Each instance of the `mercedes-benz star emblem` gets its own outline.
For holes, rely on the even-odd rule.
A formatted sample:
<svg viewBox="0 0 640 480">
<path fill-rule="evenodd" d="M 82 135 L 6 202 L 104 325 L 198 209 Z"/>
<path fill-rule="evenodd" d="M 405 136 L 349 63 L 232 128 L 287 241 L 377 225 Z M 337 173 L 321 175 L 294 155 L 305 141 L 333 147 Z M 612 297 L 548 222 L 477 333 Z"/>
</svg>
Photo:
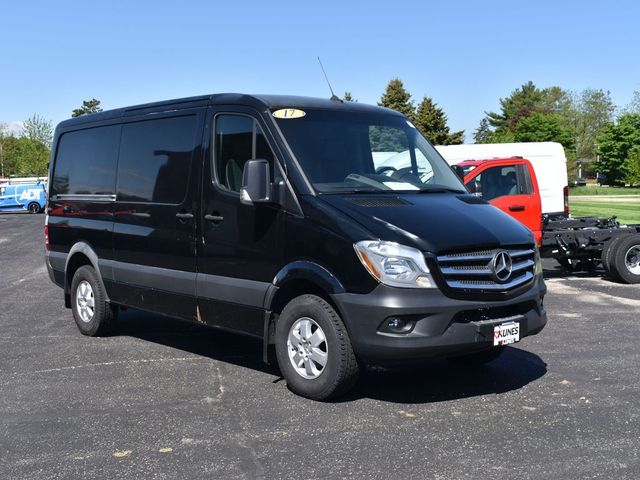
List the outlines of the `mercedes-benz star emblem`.
<svg viewBox="0 0 640 480">
<path fill-rule="evenodd" d="M 512 273 L 512 268 L 513 266 L 512 259 L 508 252 L 504 251 L 498 251 L 493 257 L 491 261 L 490 265 L 494 278 L 497 282 L 502 283 L 506 282 L 510 277 Z"/>
</svg>

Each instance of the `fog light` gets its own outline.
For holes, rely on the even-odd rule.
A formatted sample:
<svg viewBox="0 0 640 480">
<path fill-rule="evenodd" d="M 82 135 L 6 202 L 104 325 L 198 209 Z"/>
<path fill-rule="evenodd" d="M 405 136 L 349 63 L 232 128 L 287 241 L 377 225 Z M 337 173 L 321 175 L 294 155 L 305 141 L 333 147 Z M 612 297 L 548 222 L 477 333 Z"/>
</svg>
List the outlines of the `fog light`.
<svg viewBox="0 0 640 480">
<path fill-rule="evenodd" d="M 387 320 L 387 326 L 392 330 L 401 331 L 406 325 L 406 323 L 403 319 L 393 317 Z"/>
<path fill-rule="evenodd" d="M 383 321 L 379 328 L 379 332 L 398 334 L 404 334 L 408 333 L 412 331 L 415 325 L 415 320 L 411 317 L 389 317 Z"/>
</svg>

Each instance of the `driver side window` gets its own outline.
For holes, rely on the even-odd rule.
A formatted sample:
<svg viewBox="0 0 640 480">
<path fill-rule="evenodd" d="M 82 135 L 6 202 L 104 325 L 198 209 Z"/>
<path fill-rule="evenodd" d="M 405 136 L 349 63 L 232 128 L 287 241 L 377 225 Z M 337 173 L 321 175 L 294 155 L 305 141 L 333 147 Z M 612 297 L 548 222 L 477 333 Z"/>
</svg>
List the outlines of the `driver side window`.
<svg viewBox="0 0 640 480">
<path fill-rule="evenodd" d="M 222 114 L 215 117 L 215 153 L 214 160 L 217 183 L 225 189 L 235 192 L 239 192 L 241 187 L 244 164 L 249 160 L 260 158 L 269 161 L 272 182 L 274 173 L 274 155 L 266 140 L 264 133 L 254 118 L 245 115 L 235 114 Z"/>
<path fill-rule="evenodd" d="M 469 182 L 466 185 L 470 192 L 475 193 L 480 193 L 482 198 L 487 201 L 503 196 L 518 195 L 520 191 L 517 173 L 516 166 L 499 166 L 486 169 L 476 176 Z"/>
</svg>

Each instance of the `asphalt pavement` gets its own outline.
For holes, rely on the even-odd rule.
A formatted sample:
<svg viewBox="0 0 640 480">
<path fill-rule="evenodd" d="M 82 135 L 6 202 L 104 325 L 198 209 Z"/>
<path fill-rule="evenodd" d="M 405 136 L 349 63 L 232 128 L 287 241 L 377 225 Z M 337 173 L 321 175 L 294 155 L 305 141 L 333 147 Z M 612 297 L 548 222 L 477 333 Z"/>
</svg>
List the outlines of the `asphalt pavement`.
<svg viewBox="0 0 640 480">
<path fill-rule="evenodd" d="M 328 478 L 393 479 L 640 479 L 640 286 L 619 285 L 601 277 L 601 272 L 568 276 L 550 261 L 545 262 L 549 291 L 544 301 L 550 317 L 547 328 L 537 336 L 525 338 L 488 366 L 469 370 L 442 360 L 413 368 L 368 370 L 350 395 L 332 403 L 312 402 L 289 392 L 276 367 L 262 364 L 259 341 L 128 309 L 122 315 L 118 334 L 104 338 L 82 337 L 63 303 L 62 290 L 50 282 L 43 262 L 43 215 L 0 215 L 0 479 L 206 479 L 324 479 Z"/>
</svg>

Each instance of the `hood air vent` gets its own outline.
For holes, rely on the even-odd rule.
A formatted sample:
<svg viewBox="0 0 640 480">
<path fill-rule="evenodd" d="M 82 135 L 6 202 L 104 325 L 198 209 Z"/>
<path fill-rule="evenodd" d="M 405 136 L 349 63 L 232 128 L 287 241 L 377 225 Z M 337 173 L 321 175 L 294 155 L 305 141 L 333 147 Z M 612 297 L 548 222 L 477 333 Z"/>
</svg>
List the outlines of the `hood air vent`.
<svg viewBox="0 0 640 480">
<path fill-rule="evenodd" d="M 389 207 L 398 206 L 411 205 L 411 203 L 407 201 L 397 197 L 353 197 L 345 199 L 353 204 L 363 207 Z"/>
</svg>

